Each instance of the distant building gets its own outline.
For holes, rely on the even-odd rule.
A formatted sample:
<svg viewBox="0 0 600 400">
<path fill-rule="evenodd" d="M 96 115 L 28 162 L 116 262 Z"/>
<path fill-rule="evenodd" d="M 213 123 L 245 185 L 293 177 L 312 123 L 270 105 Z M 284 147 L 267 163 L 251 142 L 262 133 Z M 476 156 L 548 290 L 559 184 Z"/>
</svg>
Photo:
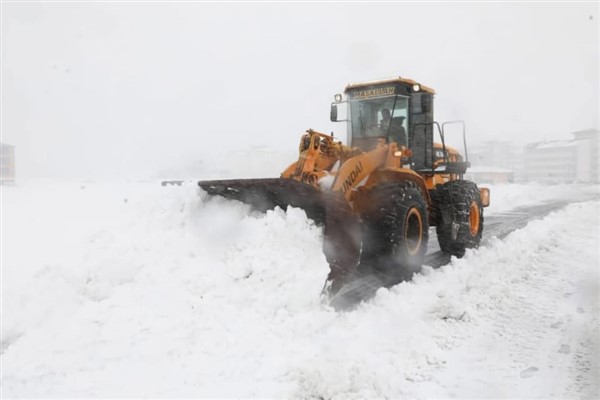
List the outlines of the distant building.
<svg viewBox="0 0 600 400">
<path fill-rule="evenodd" d="M 505 141 L 491 140 L 469 147 L 469 153 L 468 151 L 469 160 L 474 167 L 496 167 L 509 170 L 514 170 L 516 164 L 518 164 L 520 156 L 519 151 L 516 146 L 512 143 Z"/>
<path fill-rule="evenodd" d="M 600 183 L 600 170 L 599 166 L 600 148 L 600 131 L 598 130 L 591 129 L 573 133 L 574 141 L 577 145 L 577 173 L 576 171 L 577 180 L 581 182 L 589 182 Z"/>
<path fill-rule="evenodd" d="M 576 163 L 577 147 L 572 141 L 565 140 L 561 141 L 556 141 L 532 143 L 525 147 L 524 164 L 524 172 L 526 180 L 544 183 L 568 183 L 575 182 L 576 178 Z"/>
<path fill-rule="evenodd" d="M 9 145 L 0 143 L 0 184 L 9 183 L 15 183 L 15 150 L 14 146 Z"/>
<path fill-rule="evenodd" d="M 599 130 L 587 130 L 573 133 L 574 138 L 570 140 L 540 142 L 526 145 L 524 155 L 524 173 L 526 180 L 547 183 L 573 183 L 577 182 L 592 183 L 598 183 L 600 179 L 598 168 L 599 142 Z"/>
<path fill-rule="evenodd" d="M 521 178 L 516 171 L 522 170 L 522 153 L 515 144 L 509 142 L 493 140 L 484 142 L 476 145 L 469 149 L 468 157 L 472 167 L 468 169 L 466 175 L 469 179 L 479 183 L 500 183 L 513 182 Z"/>
<path fill-rule="evenodd" d="M 465 180 L 470 180 L 477 183 L 486 184 L 495 184 L 510 183 L 514 181 L 514 172 L 509 169 L 500 168 L 496 167 L 472 167 L 467 170 L 464 176 Z"/>
</svg>

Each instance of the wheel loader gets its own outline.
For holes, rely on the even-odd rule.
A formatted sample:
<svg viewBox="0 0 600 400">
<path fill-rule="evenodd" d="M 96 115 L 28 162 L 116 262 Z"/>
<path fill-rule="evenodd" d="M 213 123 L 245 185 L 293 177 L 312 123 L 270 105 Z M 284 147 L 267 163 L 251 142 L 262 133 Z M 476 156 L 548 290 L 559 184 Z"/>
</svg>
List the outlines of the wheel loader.
<svg viewBox="0 0 600 400">
<path fill-rule="evenodd" d="M 461 258 L 467 248 L 476 248 L 481 241 L 484 220 L 483 208 L 489 205 L 490 191 L 462 178 L 469 166 L 463 121 L 456 121 L 440 124 L 434 120 L 434 90 L 413 80 L 398 77 L 346 85 L 345 100 L 341 94 L 335 95 L 330 111 L 331 121 L 347 123 L 346 145 L 331 135 L 309 129 L 300 139 L 298 159 L 283 171 L 279 178 L 211 181 L 199 181 L 199 186 L 208 193 L 244 202 L 261 211 L 279 207 L 285 209 L 289 206 L 302 208 L 316 223 L 324 226 L 323 250 L 330 267 L 325 289 L 330 296 L 358 276 L 375 274 L 391 285 L 408 278 L 422 266 L 427 248 L 430 227 L 435 226 L 441 250 Z M 445 128 L 450 124 L 458 124 L 462 129 L 465 157 L 445 143 Z M 338 120 L 338 107 L 346 106 L 346 119 Z"/>
</svg>

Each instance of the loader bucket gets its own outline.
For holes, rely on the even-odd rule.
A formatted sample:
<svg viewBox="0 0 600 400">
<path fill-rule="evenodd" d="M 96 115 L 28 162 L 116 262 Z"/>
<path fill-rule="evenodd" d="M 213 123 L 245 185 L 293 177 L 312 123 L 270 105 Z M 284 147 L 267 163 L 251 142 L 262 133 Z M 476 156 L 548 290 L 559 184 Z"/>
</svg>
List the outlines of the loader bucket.
<svg viewBox="0 0 600 400">
<path fill-rule="evenodd" d="M 216 195 L 240 201 L 250 205 L 255 210 L 262 212 L 279 207 L 285 210 L 289 206 L 301 208 L 306 212 L 308 217 L 312 219 L 318 224 L 323 224 L 325 220 L 325 206 L 322 193 L 317 187 L 290 179 L 274 178 L 266 179 L 252 179 L 201 181 L 197 184 L 210 195 Z"/>
</svg>

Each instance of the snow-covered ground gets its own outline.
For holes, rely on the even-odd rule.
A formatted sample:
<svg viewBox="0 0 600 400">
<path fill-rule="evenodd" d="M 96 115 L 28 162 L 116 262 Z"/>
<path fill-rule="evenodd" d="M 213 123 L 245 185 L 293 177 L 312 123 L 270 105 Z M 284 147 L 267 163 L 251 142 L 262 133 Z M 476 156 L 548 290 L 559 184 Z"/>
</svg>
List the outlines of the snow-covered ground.
<svg viewBox="0 0 600 400">
<path fill-rule="evenodd" d="M 500 239 L 489 239 L 484 246 L 439 269 L 427 268 L 411 282 L 380 290 L 374 298 L 351 312 L 336 312 L 321 302 L 319 294 L 329 268 L 321 251 L 322 232 L 298 209 L 255 214 L 241 204 L 198 194 L 193 184 L 177 187 L 161 187 L 155 183 L 83 183 L 23 182 L 17 187 L 2 187 L 2 397 L 125 397 L 428 398 L 432 397 L 563 398 L 597 398 L 599 369 L 599 201 L 576 202 Z M 499 185 L 492 187 L 492 203 L 487 215 L 508 211 L 518 206 L 597 193 L 599 187 L 583 186 Z"/>
</svg>

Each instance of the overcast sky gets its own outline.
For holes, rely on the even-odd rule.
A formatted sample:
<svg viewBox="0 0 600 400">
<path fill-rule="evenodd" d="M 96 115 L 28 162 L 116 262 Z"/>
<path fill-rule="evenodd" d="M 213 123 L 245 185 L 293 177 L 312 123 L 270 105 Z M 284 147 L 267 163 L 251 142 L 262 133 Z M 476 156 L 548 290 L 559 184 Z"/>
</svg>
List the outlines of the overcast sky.
<svg viewBox="0 0 600 400">
<path fill-rule="evenodd" d="M 247 147 L 263 145 L 275 149 L 296 149 L 300 135 L 307 127 L 342 135 L 346 126 L 329 122 L 329 104 L 347 83 L 401 75 L 436 88 L 436 120 L 465 119 L 470 143 L 494 139 L 520 142 L 569 137 L 569 132 L 599 127 L 599 3 L 540 3 L 518 4 L 369 3 L 285 4 L 261 3 L 127 3 L 2 3 L 2 142 L 17 146 L 18 173 L 22 176 L 82 177 L 150 176 L 160 169 Z"/>
</svg>

